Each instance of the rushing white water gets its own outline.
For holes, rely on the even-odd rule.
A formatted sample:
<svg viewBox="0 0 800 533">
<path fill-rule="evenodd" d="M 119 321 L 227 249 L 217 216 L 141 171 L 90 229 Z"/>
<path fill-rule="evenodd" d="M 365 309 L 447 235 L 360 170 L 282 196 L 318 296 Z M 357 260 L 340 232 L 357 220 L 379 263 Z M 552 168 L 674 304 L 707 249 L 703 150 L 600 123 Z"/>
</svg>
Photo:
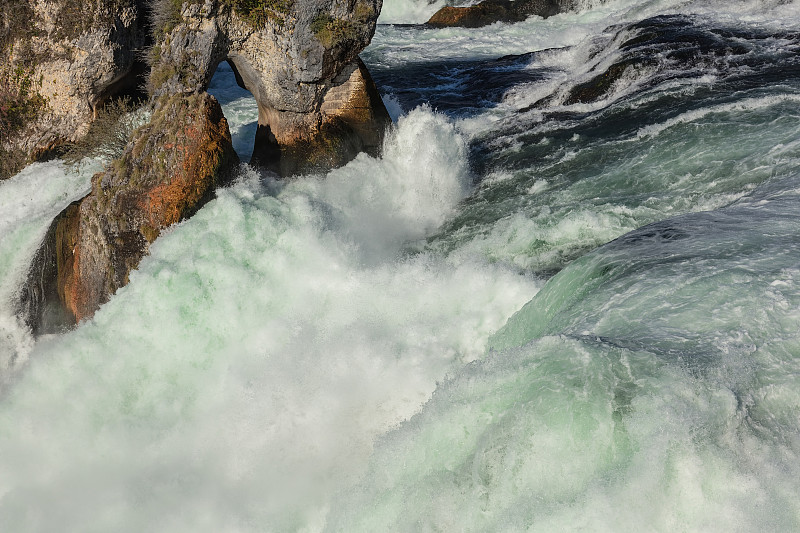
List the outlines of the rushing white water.
<svg viewBox="0 0 800 533">
<path fill-rule="evenodd" d="M 14 177 L 0 184 L 0 266 L 0 381 L 15 364 L 21 364 L 26 358 L 32 346 L 32 340 L 16 316 L 12 301 L 26 274 L 30 263 L 52 219 L 65 207 L 88 192 L 92 173 L 102 168 L 97 161 L 89 161 L 74 170 L 67 170 L 63 164 L 57 162 L 32 164 Z"/>
<path fill-rule="evenodd" d="M 638 230 L 574 262 L 550 281 L 492 340 L 496 350 L 487 360 L 468 366 L 440 388 L 421 414 L 381 441 L 362 487 L 335 505 L 329 529 L 339 531 L 413 531 L 419 523 L 432 530 L 521 531 L 622 531 L 665 530 L 718 531 L 795 531 L 800 520 L 800 507 L 795 496 L 800 478 L 798 412 L 800 290 L 797 285 L 800 226 L 797 219 L 798 178 L 759 190 L 754 198 L 718 212 L 681 217 Z"/>
<path fill-rule="evenodd" d="M 310 178 L 285 184 L 263 183 L 251 169 L 196 216 L 160 239 L 126 286 L 90 322 L 68 335 L 38 341 L 31 362 L 7 393 L 0 419 L 0 516 L 17 531 L 60 528 L 96 531 L 235 529 L 249 522 L 291 531 L 314 519 L 333 489 L 357 475 L 364 466 L 373 437 L 414 413 L 448 369 L 481 356 L 488 337 L 537 288 L 534 280 L 478 262 L 455 263 L 425 253 L 402 258 L 402 247 L 438 226 L 464 196 L 469 179 L 462 139 L 446 119 L 422 108 L 402 118 L 379 160 L 363 157 L 322 179 Z M 106 515 L 86 514 L 87 506 L 107 509 Z M 64 410 L 50 411 L 48 406 L 64 399 Z"/>
<path fill-rule="evenodd" d="M 0 519 L 3 531 L 744 531 L 800 530 L 800 338 L 800 60 L 800 2 L 623 0 L 588 4 L 580 12 L 475 30 L 380 26 L 364 57 L 397 121 L 378 159 L 362 156 L 330 174 L 277 182 L 244 165 L 237 179 L 199 212 L 162 235 L 129 281 L 93 318 L 67 333 L 33 340 L 15 316 L 14 296 L 51 218 L 86 191 L 97 161 L 76 172 L 57 162 L 33 165 L 0 186 Z M 249 160 L 258 110 L 224 65 L 210 87 L 221 102 L 242 160 Z M 422 22 L 433 5 L 388 1 L 383 21 Z M 570 98 L 618 63 L 625 72 L 592 98 Z"/>
</svg>

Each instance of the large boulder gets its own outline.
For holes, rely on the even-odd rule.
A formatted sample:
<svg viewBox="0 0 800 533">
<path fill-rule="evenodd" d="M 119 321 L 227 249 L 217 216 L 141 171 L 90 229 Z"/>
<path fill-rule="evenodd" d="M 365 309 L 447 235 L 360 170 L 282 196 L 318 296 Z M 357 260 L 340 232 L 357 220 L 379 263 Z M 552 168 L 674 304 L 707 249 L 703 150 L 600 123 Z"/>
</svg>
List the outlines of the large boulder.
<svg viewBox="0 0 800 533">
<path fill-rule="evenodd" d="M 158 100 L 150 123 L 140 129 L 121 157 L 109 169 L 94 176 L 91 193 L 68 207 L 52 223 L 20 295 L 20 311 L 35 334 L 53 332 L 89 317 L 121 287 L 127 284 L 130 273 L 148 252 L 149 246 L 163 229 L 189 216 L 211 198 L 216 187 L 225 182 L 239 161 L 232 147 L 229 129 L 218 102 L 206 93 L 186 95 L 166 95 Z"/>
<path fill-rule="evenodd" d="M 77 141 L 86 134 L 97 112 L 110 96 L 127 91 L 135 91 L 141 81 L 136 77 L 143 72 L 144 64 L 136 55 L 147 43 L 144 14 L 138 0 L 46 0 L 3 0 L 0 16 L 0 179 L 8 178 L 29 162 L 47 155 L 60 145 Z"/>
</svg>

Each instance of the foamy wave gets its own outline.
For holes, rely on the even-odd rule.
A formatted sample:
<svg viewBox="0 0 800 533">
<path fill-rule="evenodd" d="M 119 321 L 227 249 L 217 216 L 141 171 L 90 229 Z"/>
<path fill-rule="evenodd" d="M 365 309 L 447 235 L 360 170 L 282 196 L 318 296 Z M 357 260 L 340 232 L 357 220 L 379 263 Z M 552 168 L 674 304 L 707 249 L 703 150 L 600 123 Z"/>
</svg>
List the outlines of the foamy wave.
<svg viewBox="0 0 800 533">
<path fill-rule="evenodd" d="M 37 341 L 23 377 L 11 387 L 0 408 L 0 522 L 15 532 L 39 530 L 152 531 L 296 531 L 320 529 L 332 493 L 355 481 L 365 467 L 375 438 L 418 410 L 449 371 L 484 354 L 488 337 L 538 288 L 536 282 L 480 260 L 451 261 L 428 253 L 397 257 L 405 238 L 419 238 L 437 227 L 469 189 L 464 142 L 450 120 L 425 108 L 404 115 L 387 139 L 382 159 L 362 156 L 320 181 L 309 177 L 266 187 L 251 168 L 191 218 L 162 235 L 123 288 L 86 323 L 64 336 Z M 34 510 L 48 507 L 44 516 Z"/>
<path fill-rule="evenodd" d="M 637 140 L 654 137 L 677 125 L 693 123 L 711 115 L 727 113 L 743 113 L 753 111 L 758 111 L 788 102 L 796 103 L 800 101 L 800 95 L 786 94 L 788 95 L 773 95 L 756 98 L 750 98 L 730 103 L 716 105 L 701 109 L 690 111 L 668 120 L 660 124 L 649 125 L 639 129 L 636 135 Z"/>
<path fill-rule="evenodd" d="M 303 192 L 327 204 L 332 220 L 353 239 L 355 245 L 369 254 L 382 253 L 405 242 L 422 238 L 434 230 L 450 216 L 457 204 L 469 191 L 471 180 L 466 157 L 466 143 L 450 120 L 422 106 L 399 118 L 397 126 L 390 130 L 384 143 L 382 155 L 378 160 L 362 154 L 344 168 L 332 171 L 326 177 L 316 180 L 299 180 L 288 186 L 287 191 Z"/>
</svg>

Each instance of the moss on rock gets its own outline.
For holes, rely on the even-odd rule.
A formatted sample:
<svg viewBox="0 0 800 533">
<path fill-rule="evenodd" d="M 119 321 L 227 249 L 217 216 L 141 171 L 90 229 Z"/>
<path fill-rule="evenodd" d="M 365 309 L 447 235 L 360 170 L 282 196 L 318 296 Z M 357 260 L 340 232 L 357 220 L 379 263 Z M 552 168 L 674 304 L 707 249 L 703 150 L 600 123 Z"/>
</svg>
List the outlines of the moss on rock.
<svg viewBox="0 0 800 533">
<path fill-rule="evenodd" d="M 15 137 L 24 132 L 27 125 L 36 120 L 47 107 L 47 99 L 39 93 L 41 81 L 34 78 L 32 70 L 21 65 L 13 67 L 3 64 L 0 68 L 0 139 L 9 139 Z M 26 163 L 27 157 L 23 154 L 7 150 L 0 144 L 0 177 L 13 175 Z"/>
<path fill-rule="evenodd" d="M 246 20 L 255 28 L 263 28 L 269 21 L 279 26 L 283 26 L 285 19 L 290 14 L 295 0 L 225 0 L 228 4 L 232 6 L 239 16 Z"/>
</svg>

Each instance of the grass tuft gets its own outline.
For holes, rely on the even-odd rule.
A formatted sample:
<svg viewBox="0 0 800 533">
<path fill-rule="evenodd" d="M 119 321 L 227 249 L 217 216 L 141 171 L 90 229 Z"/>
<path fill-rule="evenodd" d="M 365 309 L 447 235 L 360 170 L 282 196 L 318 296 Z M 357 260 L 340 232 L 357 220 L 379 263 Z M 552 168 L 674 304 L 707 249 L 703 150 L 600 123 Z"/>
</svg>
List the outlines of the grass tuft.
<svg viewBox="0 0 800 533">
<path fill-rule="evenodd" d="M 330 49 L 345 42 L 356 40 L 358 35 L 358 31 L 354 22 L 348 20 L 333 18 L 327 13 L 322 12 L 311 23 L 311 29 L 317 38 L 325 48 Z"/>
<path fill-rule="evenodd" d="M 115 159 L 121 156 L 127 144 L 132 137 L 134 132 L 141 124 L 141 114 L 136 112 L 139 107 L 139 102 L 135 102 L 132 98 L 126 96 L 113 101 L 97 112 L 97 115 L 86 136 L 69 147 L 62 158 L 69 164 L 75 164 L 85 157 L 105 157 L 111 159 Z"/>
<path fill-rule="evenodd" d="M 251 24 L 255 29 L 260 29 L 266 26 L 269 21 L 280 27 L 284 24 L 286 18 L 291 12 L 295 0 L 225 0 L 236 12 L 239 15 Z"/>
</svg>

